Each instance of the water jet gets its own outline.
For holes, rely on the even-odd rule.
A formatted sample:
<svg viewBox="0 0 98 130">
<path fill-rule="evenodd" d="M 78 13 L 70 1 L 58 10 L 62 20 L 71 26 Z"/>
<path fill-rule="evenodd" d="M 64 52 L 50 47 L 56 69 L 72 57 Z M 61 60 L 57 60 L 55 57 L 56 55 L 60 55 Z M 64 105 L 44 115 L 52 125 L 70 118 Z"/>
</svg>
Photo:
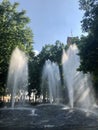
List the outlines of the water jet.
<svg viewBox="0 0 98 130">
<path fill-rule="evenodd" d="M 88 74 L 83 74 L 83 72 L 80 72 L 76 70 L 79 68 L 80 63 L 80 59 L 78 55 L 79 51 L 76 45 L 74 44 L 72 46 L 71 44 L 69 48 L 66 53 L 63 49 L 62 62 L 64 77 L 64 83 L 65 87 L 67 87 L 68 94 L 69 100 L 69 105 L 71 108 L 76 107 L 82 108 L 87 110 L 92 109 L 95 103 L 95 97 L 93 87 L 91 76 L 88 72 Z"/>
<path fill-rule="evenodd" d="M 11 129 L 22 130 L 20 129 L 27 130 L 36 130 L 48 130 L 81 130 L 91 130 L 97 130 L 98 126 L 98 117 L 97 112 L 98 114 L 98 107 L 94 108 L 95 102 L 95 101 L 91 78 L 90 74 L 83 74 L 82 72 L 78 72 L 77 69 L 78 68 L 80 64 L 80 60 L 78 54 L 77 56 L 78 50 L 78 49 L 76 45 L 71 45 L 67 51 L 67 52 L 63 51 L 62 59 L 63 73 L 64 77 L 63 78 L 64 82 L 63 86 L 67 91 L 69 100 L 69 104 L 61 104 L 60 100 L 62 99 L 62 89 L 61 78 L 58 64 L 50 61 L 51 60 L 47 60 L 43 68 L 42 77 L 42 82 L 41 86 L 42 86 L 43 97 L 51 103 L 47 104 L 44 104 L 38 105 L 34 107 L 19 107 L 12 109 L 13 108 L 0 109 L 0 129 Z M 8 87 L 12 96 L 12 107 L 14 107 L 15 100 L 15 96 L 20 93 L 25 93 L 27 87 L 26 87 L 28 83 L 28 70 L 27 63 L 28 61 L 26 55 L 17 48 L 16 49 L 12 54 L 11 63 L 9 68 L 8 81 Z M 21 99 L 23 101 L 22 96 Z"/>
<path fill-rule="evenodd" d="M 7 85 L 8 91 L 11 95 L 11 107 L 14 107 L 15 103 L 16 97 L 19 98 L 16 100 L 20 100 L 20 103 L 23 104 L 25 100 L 26 93 L 27 93 L 28 77 L 28 61 L 27 57 L 24 52 L 23 52 L 19 49 L 16 47 L 14 51 L 12 53 L 10 62 L 8 76 Z"/>
</svg>

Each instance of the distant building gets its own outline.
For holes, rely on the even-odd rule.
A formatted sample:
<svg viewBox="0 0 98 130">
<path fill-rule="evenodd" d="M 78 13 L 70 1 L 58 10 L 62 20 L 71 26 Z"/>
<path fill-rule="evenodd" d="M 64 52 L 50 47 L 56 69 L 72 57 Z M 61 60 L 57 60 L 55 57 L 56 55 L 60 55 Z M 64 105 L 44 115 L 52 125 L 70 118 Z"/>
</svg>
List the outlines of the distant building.
<svg viewBox="0 0 98 130">
<path fill-rule="evenodd" d="M 75 43 L 77 44 L 78 40 L 79 42 L 79 37 L 78 36 L 76 37 L 67 37 L 67 44 L 68 46 Z"/>
<path fill-rule="evenodd" d="M 72 43 L 72 38 L 74 37 L 67 37 L 67 45 L 73 44 Z"/>
</svg>

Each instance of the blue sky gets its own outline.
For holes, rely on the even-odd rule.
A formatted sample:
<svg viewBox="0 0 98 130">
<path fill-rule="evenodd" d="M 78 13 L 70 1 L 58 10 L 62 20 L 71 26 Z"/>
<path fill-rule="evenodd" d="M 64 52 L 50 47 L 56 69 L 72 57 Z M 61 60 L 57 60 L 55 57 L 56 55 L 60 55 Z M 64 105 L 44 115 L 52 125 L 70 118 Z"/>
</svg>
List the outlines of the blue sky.
<svg viewBox="0 0 98 130">
<path fill-rule="evenodd" d="M 34 49 L 40 51 L 45 44 L 54 44 L 56 40 L 59 40 L 65 44 L 66 44 L 66 40 L 68 36 L 71 36 L 71 30 L 74 37 L 75 36 L 81 36 L 82 32 L 81 29 L 81 25 L 80 21 L 81 21 L 83 16 L 83 12 L 80 10 L 79 9 L 79 5 L 78 0 L 9 0 L 12 2 L 17 2 L 21 5 L 19 5 L 19 9 L 22 10 L 22 9 L 26 10 L 27 15 L 31 20 L 30 24 L 30 28 L 32 29 L 34 36 Z M 1 1 L 3 0 L 0 0 Z"/>
</svg>

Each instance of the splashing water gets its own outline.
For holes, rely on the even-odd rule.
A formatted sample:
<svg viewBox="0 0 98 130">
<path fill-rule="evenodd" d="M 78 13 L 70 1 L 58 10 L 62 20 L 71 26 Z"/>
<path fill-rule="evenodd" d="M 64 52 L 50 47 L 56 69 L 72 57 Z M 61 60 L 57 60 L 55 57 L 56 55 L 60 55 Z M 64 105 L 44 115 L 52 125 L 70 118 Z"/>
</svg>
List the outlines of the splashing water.
<svg viewBox="0 0 98 130">
<path fill-rule="evenodd" d="M 11 106 L 14 107 L 16 95 L 17 96 L 20 98 L 21 102 L 24 102 L 25 98 L 25 95 L 27 91 L 28 79 L 28 64 L 27 66 L 28 60 L 24 52 L 23 52 L 17 48 L 13 51 L 13 52 L 11 56 L 11 58 L 9 68 L 8 76 L 7 85 L 8 89 L 11 94 Z"/>
<path fill-rule="evenodd" d="M 49 99 L 50 103 L 55 102 L 53 103 L 58 103 L 61 101 L 59 101 L 61 97 L 61 90 L 60 92 L 61 82 L 59 68 L 56 62 L 55 64 L 53 61 L 53 63 L 49 60 L 48 59 L 45 63 L 44 68 L 43 66 L 42 80 L 41 89 L 42 87 L 43 94 L 44 94 L 46 95 L 44 96 L 49 95 Z"/>
<path fill-rule="evenodd" d="M 88 110 L 88 109 L 92 108 L 92 107 L 95 103 L 94 92 L 92 86 L 91 78 L 90 74 L 84 74 L 81 72 L 77 71 L 77 68 L 79 68 L 80 62 L 79 56 L 77 55 L 79 51 L 78 50 L 77 46 L 75 44 L 71 45 L 67 51 L 66 53 L 63 49 L 62 62 L 63 67 L 64 81 L 64 85 L 67 87 L 69 99 L 69 104 L 71 108 L 75 107 L 75 106 L 84 108 Z"/>
</svg>

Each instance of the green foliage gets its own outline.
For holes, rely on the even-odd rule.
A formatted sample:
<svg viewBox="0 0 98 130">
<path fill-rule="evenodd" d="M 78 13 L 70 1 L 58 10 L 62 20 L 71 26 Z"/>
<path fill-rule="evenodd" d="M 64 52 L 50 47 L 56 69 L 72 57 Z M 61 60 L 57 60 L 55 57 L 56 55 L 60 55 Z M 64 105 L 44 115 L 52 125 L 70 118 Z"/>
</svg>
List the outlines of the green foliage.
<svg viewBox="0 0 98 130">
<path fill-rule="evenodd" d="M 93 73 L 91 72 L 95 73 L 98 67 L 98 49 L 97 48 L 98 44 L 96 43 L 98 43 L 95 38 L 92 37 L 94 36 L 88 35 L 87 37 L 83 37 L 85 36 L 81 37 L 81 38 L 79 46 L 80 52 L 79 54 L 81 59 L 80 63 L 81 61 L 80 70 L 82 70 L 86 73 L 89 72 Z"/>
<path fill-rule="evenodd" d="M 65 48 L 64 44 L 59 41 L 56 41 L 54 45 L 52 44 L 53 45 L 49 44 L 44 46 L 39 54 L 40 55 L 35 56 L 35 58 L 30 62 L 31 66 L 30 64 L 31 67 L 29 71 L 30 71 L 29 74 L 30 72 L 30 77 L 29 81 L 30 79 L 29 90 L 29 95 L 30 95 L 32 90 L 35 89 L 37 90 L 37 94 L 40 95 L 41 90 L 40 86 L 41 88 L 40 84 L 41 86 L 41 81 L 42 71 L 45 61 L 49 59 L 53 62 L 57 62 L 60 68 L 61 71 L 61 63 L 62 49 Z"/>
<path fill-rule="evenodd" d="M 19 4 L 15 2 L 14 4 L 11 4 L 9 0 L 3 0 L 0 4 L 0 87 L 6 88 L 6 82 L 8 70 L 9 60 L 12 52 L 15 47 L 17 46 L 21 49 L 25 51 L 28 55 L 33 55 L 32 52 L 32 40 L 33 36 L 32 32 L 28 26 L 27 25 L 29 22 L 30 21 L 28 17 L 26 15 L 25 17 L 26 12 L 27 11 L 23 10 L 19 12 L 18 10 L 17 12 L 17 8 Z"/>
<path fill-rule="evenodd" d="M 39 60 L 39 56 L 35 56 L 32 60 L 29 61 L 29 84 L 28 88 L 29 96 L 30 96 L 32 91 L 35 89 L 37 90 L 37 95 L 40 95 L 40 69 Z"/>
<path fill-rule="evenodd" d="M 64 48 L 64 44 L 57 40 L 54 45 L 44 45 L 46 46 L 42 48 L 42 50 L 39 55 L 40 59 L 40 61 L 42 62 L 42 66 L 44 64 L 46 60 L 50 59 L 52 61 L 57 62 L 60 66 L 61 61 L 62 49 Z"/>
<path fill-rule="evenodd" d="M 88 34 L 88 36 L 83 36 L 81 37 L 79 47 L 80 51 L 79 56 L 80 54 L 81 64 L 79 70 L 80 70 L 86 73 L 89 72 L 93 74 L 93 81 L 96 87 L 97 84 L 98 86 L 98 1 L 96 0 L 81 0 L 79 1 L 80 3 L 80 9 L 84 10 L 84 16 L 82 22 L 82 27 L 83 31 L 87 32 Z"/>
<path fill-rule="evenodd" d="M 83 31 L 87 32 L 91 32 L 93 29 L 93 32 L 95 28 L 95 31 L 97 26 L 98 28 L 98 21 L 97 23 L 98 19 L 98 1 L 96 0 L 79 0 L 80 4 L 80 9 L 84 11 L 84 16 L 82 22 L 82 27 Z"/>
</svg>

